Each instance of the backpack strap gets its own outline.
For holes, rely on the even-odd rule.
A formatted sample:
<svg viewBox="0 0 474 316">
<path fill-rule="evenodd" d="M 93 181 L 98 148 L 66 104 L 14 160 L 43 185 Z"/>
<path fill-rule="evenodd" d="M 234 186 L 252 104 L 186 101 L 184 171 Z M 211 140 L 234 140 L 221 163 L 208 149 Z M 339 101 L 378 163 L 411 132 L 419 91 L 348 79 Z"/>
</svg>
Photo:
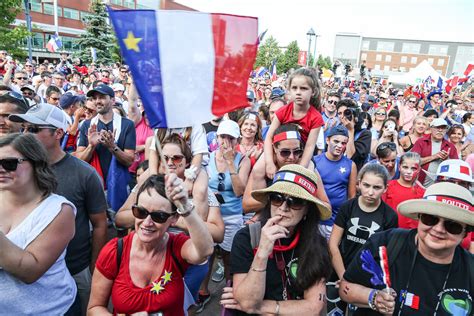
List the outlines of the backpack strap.
<svg viewBox="0 0 474 316">
<path fill-rule="evenodd" d="M 387 250 L 389 265 L 391 268 L 399 255 L 402 248 L 404 246 L 408 236 L 410 232 L 410 230 L 400 228 L 396 228 L 395 230 L 394 228 L 387 246 Z"/>
<path fill-rule="evenodd" d="M 170 238 L 170 251 L 172 258 L 174 262 L 178 268 L 180 272 L 182 277 L 184 277 L 184 273 L 183 269 L 175 255 L 173 249 L 173 240 L 174 239 Z"/>
<path fill-rule="evenodd" d="M 123 248 L 123 238 L 118 238 L 117 241 L 117 254 L 116 258 L 117 264 L 117 272 L 120 268 L 122 258 Z"/>
<path fill-rule="evenodd" d="M 262 222 L 258 221 L 257 222 L 249 224 L 249 228 L 251 244 L 252 249 L 255 249 L 259 245 L 261 234 L 261 223 Z"/>
</svg>

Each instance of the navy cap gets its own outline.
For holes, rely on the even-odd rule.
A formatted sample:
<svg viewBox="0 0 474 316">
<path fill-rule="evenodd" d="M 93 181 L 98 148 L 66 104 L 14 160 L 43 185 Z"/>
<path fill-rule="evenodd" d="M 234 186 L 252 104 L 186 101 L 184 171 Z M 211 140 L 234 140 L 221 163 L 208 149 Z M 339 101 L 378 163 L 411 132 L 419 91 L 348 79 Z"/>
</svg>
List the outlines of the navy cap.
<svg viewBox="0 0 474 316">
<path fill-rule="evenodd" d="M 254 92 L 250 90 L 248 90 L 246 94 L 247 98 L 248 99 L 253 101 L 255 98 Z"/>
<path fill-rule="evenodd" d="M 433 95 L 437 94 L 442 95 L 442 91 L 440 90 L 435 90 L 428 94 L 427 99 L 430 100 Z"/>
<path fill-rule="evenodd" d="M 327 134 L 326 137 L 330 137 L 338 135 L 349 137 L 348 131 L 347 128 L 342 125 L 339 125 L 332 127 Z"/>
<path fill-rule="evenodd" d="M 103 95 L 108 95 L 111 97 L 115 97 L 115 94 L 112 88 L 109 86 L 105 84 L 101 84 L 99 85 L 93 89 L 88 91 L 87 93 L 87 97 L 90 97 L 95 92 L 99 93 Z"/>
<path fill-rule="evenodd" d="M 79 97 L 70 93 L 66 93 L 62 95 L 59 101 L 59 104 L 62 109 L 66 109 L 70 107 L 79 100 Z"/>
<path fill-rule="evenodd" d="M 284 96 L 285 95 L 285 91 L 282 89 L 278 87 L 273 89 L 270 97 L 271 99 L 276 98 L 280 98 Z"/>
</svg>

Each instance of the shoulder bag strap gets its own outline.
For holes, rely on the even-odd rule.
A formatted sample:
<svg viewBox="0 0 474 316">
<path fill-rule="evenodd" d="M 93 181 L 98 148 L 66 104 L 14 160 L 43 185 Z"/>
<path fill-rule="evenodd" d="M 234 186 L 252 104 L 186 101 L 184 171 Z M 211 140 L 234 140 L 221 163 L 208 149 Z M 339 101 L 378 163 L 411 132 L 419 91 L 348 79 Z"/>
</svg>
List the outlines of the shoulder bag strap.
<svg viewBox="0 0 474 316">
<path fill-rule="evenodd" d="M 118 238 L 117 241 L 117 255 L 116 259 L 117 263 L 117 275 L 120 268 L 122 256 L 123 248 L 123 238 Z"/>
</svg>

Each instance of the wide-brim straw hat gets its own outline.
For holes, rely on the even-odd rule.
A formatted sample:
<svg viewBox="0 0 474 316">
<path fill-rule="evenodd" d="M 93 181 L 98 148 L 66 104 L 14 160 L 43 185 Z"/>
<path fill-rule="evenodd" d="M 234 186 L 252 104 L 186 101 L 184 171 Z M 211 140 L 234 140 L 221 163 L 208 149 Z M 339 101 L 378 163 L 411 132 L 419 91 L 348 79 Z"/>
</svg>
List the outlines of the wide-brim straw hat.
<svg viewBox="0 0 474 316">
<path fill-rule="evenodd" d="M 320 200 L 316 197 L 317 189 L 317 177 L 314 172 L 296 164 L 291 164 L 283 167 L 275 174 L 273 184 L 266 189 L 256 190 L 252 191 L 252 197 L 262 203 L 266 204 L 268 201 L 268 193 L 279 193 L 306 200 L 315 204 L 320 213 L 321 220 L 326 220 L 330 218 L 332 214 L 331 210 Z"/>
<path fill-rule="evenodd" d="M 470 191 L 463 187 L 453 183 L 445 182 L 439 182 L 441 183 L 436 183 L 427 188 L 423 197 L 423 199 L 414 199 L 403 202 L 397 208 L 399 212 L 403 215 L 413 219 L 418 219 L 418 214 L 428 214 L 448 219 L 474 227 L 473 197 Z"/>
</svg>

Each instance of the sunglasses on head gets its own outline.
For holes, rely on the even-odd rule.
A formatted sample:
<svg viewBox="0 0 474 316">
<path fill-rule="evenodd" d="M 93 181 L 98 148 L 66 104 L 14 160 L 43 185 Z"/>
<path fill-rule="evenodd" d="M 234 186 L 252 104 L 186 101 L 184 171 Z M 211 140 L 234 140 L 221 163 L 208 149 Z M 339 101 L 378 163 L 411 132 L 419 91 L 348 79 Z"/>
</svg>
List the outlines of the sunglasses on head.
<svg viewBox="0 0 474 316">
<path fill-rule="evenodd" d="M 45 129 L 56 130 L 57 128 L 53 126 L 40 126 L 36 125 L 34 126 L 30 126 L 23 128 L 22 132 L 27 132 L 29 133 L 36 134 L 40 132 L 40 131 Z"/>
<path fill-rule="evenodd" d="M 306 206 L 308 202 L 306 200 L 294 197 L 288 196 L 278 193 L 270 193 L 269 196 L 270 203 L 274 206 L 279 207 L 285 202 L 289 208 L 296 210 L 300 210 L 305 206 Z"/>
<path fill-rule="evenodd" d="M 167 163 L 170 159 L 172 163 L 176 165 L 177 164 L 181 163 L 184 158 L 184 156 L 182 155 L 176 155 L 170 156 L 164 155 L 164 158 Z"/>
<path fill-rule="evenodd" d="M 450 220 L 443 219 L 443 225 L 445 230 L 449 233 L 454 235 L 458 235 L 462 233 L 465 229 L 462 224 L 459 223 L 454 221 Z M 440 220 L 440 217 L 432 215 L 426 214 L 419 214 L 419 218 L 421 222 L 425 225 L 430 226 L 434 226 L 438 224 Z"/>
<path fill-rule="evenodd" d="M 389 148 L 393 151 L 397 150 L 396 149 L 396 144 L 391 142 L 386 142 L 388 143 L 384 143 L 378 146 L 376 150 L 378 152 L 384 151 L 385 149 Z"/>
<path fill-rule="evenodd" d="M 218 173 L 218 188 L 217 186 L 218 191 L 224 191 L 225 189 L 225 182 L 224 184 L 225 177 L 225 173 Z"/>
<path fill-rule="evenodd" d="M 301 157 L 303 153 L 303 149 L 289 150 L 291 149 L 280 149 L 282 150 L 278 150 L 280 156 L 284 158 L 288 158 L 293 154 L 294 157 L 297 158 Z"/>
<path fill-rule="evenodd" d="M 145 219 L 149 216 L 151 217 L 152 221 L 158 223 L 162 224 L 166 222 L 167 221 L 169 217 L 173 216 L 175 213 L 169 213 L 162 211 L 154 211 L 150 212 L 145 208 L 141 206 L 137 205 L 133 205 L 132 208 L 132 212 L 134 216 L 135 217 L 139 219 Z"/>
<path fill-rule="evenodd" d="M 24 158 L 3 158 L 5 159 L 0 159 L 0 164 L 5 171 L 12 172 L 17 170 L 18 164 L 19 164 L 25 161 L 28 161 L 28 159 Z"/>
</svg>

